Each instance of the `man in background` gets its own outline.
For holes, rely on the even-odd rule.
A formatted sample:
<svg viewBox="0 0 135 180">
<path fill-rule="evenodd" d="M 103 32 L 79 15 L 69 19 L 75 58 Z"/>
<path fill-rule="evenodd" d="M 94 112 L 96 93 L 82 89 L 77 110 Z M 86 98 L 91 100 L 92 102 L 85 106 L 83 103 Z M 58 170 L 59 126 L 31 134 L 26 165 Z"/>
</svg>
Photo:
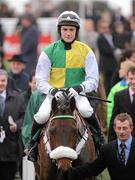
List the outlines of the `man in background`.
<svg viewBox="0 0 135 180">
<path fill-rule="evenodd" d="M 74 179 L 82 179 L 87 178 L 91 176 L 96 176 L 99 174 L 106 168 L 108 169 L 111 179 L 112 180 L 128 180 L 126 179 L 134 180 L 135 174 L 134 170 L 135 164 L 135 138 L 132 137 L 131 133 L 133 129 L 133 124 L 131 116 L 126 113 L 121 113 L 116 116 L 114 122 L 113 127 L 115 132 L 117 136 L 117 139 L 101 147 L 100 153 L 97 159 L 90 163 L 89 162 L 79 167 L 73 168 L 69 171 L 65 171 L 63 174 L 64 179 L 69 179 L 67 180 Z"/>
<path fill-rule="evenodd" d="M 10 61 L 10 66 L 9 77 L 13 80 L 15 84 L 17 89 L 21 92 L 25 91 L 28 87 L 29 75 L 24 71 L 26 62 L 25 61 L 21 54 L 19 55 L 13 55 L 13 56 Z"/>
<path fill-rule="evenodd" d="M 21 154 L 21 141 L 20 136 L 24 115 L 24 101 L 22 97 L 16 91 L 12 91 L 7 88 L 8 82 L 8 75 L 6 71 L 1 69 L 0 72 L 0 179 L 3 180 L 14 180 L 14 176 L 16 172 L 17 168 L 17 163 L 20 158 Z"/>
</svg>

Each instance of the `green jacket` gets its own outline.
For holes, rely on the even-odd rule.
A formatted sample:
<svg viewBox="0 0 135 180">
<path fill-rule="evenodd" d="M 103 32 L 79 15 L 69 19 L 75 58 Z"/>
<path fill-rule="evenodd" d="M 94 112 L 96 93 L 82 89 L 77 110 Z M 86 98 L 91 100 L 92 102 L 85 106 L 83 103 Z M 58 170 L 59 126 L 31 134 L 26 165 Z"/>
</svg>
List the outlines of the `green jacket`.
<svg viewBox="0 0 135 180">
<path fill-rule="evenodd" d="M 109 128 L 111 116 L 112 116 L 112 113 L 114 105 L 114 99 L 115 93 L 122 90 L 127 88 L 128 86 L 127 82 L 125 80 L 121 80 L 121 81 L 114 85 L 111 89 L 109 94 L 107 98 L 107 100 L 111 101 L 111 103 L 108 103 L 107 106 L 107 127 Z"/>
<path fill-rule="evenodd" d="M 33 92 L 31 96 L 27 106 L 26 109 L 24 119 L 22 130 L 22 140 L 25 147 L 27 147 L 31 132 L 32 123 L 34 115 L 38 110 L 40 106 L 45 98 L 46 95 L 41 93 L 39 90 L 35 90 L 37 91 Z"/>
</svg>

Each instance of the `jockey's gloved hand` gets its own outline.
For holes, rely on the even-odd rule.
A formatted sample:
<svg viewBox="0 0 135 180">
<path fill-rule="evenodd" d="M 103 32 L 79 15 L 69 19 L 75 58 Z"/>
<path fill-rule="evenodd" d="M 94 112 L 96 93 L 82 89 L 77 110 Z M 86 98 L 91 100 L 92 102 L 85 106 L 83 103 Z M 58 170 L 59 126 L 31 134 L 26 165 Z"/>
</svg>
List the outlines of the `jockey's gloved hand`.
<svg viewBox="0 0 135 180">
<path fill-rule="evenodd" d="M 64 98 L 63 91 L 56 88 L 51 88 L 53 89 L 50 89 L 49 93 L 57 99 L 55 100 L 62 99 Z"/>
<path fill-rule="evenodd" d="M 77 96 L 79 93 L 84 91 L 84 86 L 82 85 L 78 85 L 80 86 L 76 86 L 69 89 L 68 97 L 71 98 Z"/>
</svg>

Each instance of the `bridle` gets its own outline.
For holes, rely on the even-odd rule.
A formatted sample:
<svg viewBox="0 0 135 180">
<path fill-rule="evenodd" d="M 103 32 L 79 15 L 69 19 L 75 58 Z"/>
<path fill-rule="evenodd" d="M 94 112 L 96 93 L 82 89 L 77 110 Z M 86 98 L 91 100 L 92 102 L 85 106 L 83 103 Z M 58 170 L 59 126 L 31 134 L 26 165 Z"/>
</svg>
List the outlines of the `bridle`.
<svg viewBox="0 0 135 180">
<path fill-rule="evenodd" d="M 61 109 L 62 105 L 65 105 L 65 112 L 64 112 L 65 114 L 57 114 L 57 111 L 52 113 L 51 117 L 49 121 L 49 125 L 50 124 L 54 121 L 56 120 L 58 121 L 62 120 L 61 121 L 65 119 L 66 121 L 67 119 L 67 121 L 72 119 L 75 123 L 76 128 L 78 129 L 78 122 L 77 117 L 75 112 L 72 112 L 72 115 L 68 114 L 67 107 L 67 105 L 69 109 L 70 101 L 67 97 L 65 92 L 65 98 L 61 103 L 60 101 L 58 102 L 60 106 L 59 106 L 57 110 L 58 110 L 62 113 L 63 111 L 63 109 Z M 79 132 L 78 133 L 79 137 L 80 135 L 80 140 L 79 138 L 77 145 L 76 143 L 76 147 L 74 151 L 76 152 L 77 156 L 81 153 L 81 151 L 85 144 L 88 138 L 88 131 L 86 127 L 83 133 L 83 134 Z M 45 131 L 44 138 L 45 148 L 48 155 L 50 156 L 50 154 L 51 154 L 53 150 L 51 150 L 51 146 L 50 146 L 48 133 L 49 132 Z M 56 164 L 57 166 L 57 159 L 53 159 L 52 157 L 52 162 Z M 71 159 L 71 164 L 73 160 L 74 159 Z"/>
<path fill-rule="evenodd" d="M 73 115 L 74 116 L 70 115 L 55 115 L 57 116 L 52 116 L 54 117 L 50 118 L 50 121 L 56 120 L 57 118 L 57 120 L 66 119 L 72 119 L 76 121 L 76 117 Z"/>
</svg>

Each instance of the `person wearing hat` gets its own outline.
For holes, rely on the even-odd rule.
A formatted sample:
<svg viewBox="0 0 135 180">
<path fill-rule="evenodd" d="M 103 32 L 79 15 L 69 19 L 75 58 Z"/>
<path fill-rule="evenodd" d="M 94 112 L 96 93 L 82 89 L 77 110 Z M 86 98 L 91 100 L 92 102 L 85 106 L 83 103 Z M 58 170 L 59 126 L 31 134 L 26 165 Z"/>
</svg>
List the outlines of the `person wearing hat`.
<svg viewBox="0 0 135 180">
<path fill-rule="evenodd" d="M 97 61 L 92 49 L 85 44 L 77 40 L 78 35 L 80 27 L 80 17 L 75 12 L 71 11 L 63 11 L 58 18 L 57 23 L 57 27 L 58 33 L 61 39 L 57 41 L 44 48 L 39 57 L 36 69 L 36 79 L 37 87 L 42 93 L 46 95 L 46 97 L 38 111 L 34 116 L 33 124 L 32 129 L 31 136 L 31 140 L 29 144 L 29 149 L 31 149 L 28 154 L 28 159 L 32 161 L 38 160 L 34 153 L 35 153 L 33 148 L 34 142 L 33 143 L 32 138 L 42 124 L 46 123 L 50 116 L 52 99 L 55 97 L 58 101 L 63 98 L 63 91 L 58 89 L 69 88 L 69 95 L 68 93 L 69 98 L 75 97 L 76 106 L 78 110 L 84 119 L 89 122 L 92 121 L 90 118 L 94 114 L 93 109 L 90 104 L 87 98 L 78 94 L 83 92 L 83 94 L 88 93 L 94 90 L 95 91 L 97 90 L 99 77 Z M 97 130 L 100 131 L 99 125 Z M 95 122 L 97 124 L 96 119 Z"/>
<path fill-rule="evenodd" d="M 33 15 L 29 13 L 27 13 L 22 16 L 20 21 L 21 29 L 22 29 L 20 34 L 21 36 L 21 53 L 23 56 L 26 62 L 26 64 L 25 71 L 29 74 L 35 70 L 37 62 L 37 55 L 38 41 L 39 33 L 38 28 L 35 22 L 35 19 Z"/>
<path fill-rule="evenodd" d="M 24 59 L 21 54 L 17 55 L 15 55 L 17 54 L 13 55 L 10 61 L 10 66 L 9 77 L 14 80 L 15 83 L 18 90 L 23 92 L 24 91 L 28 88 L 28 84 L 29 76 L 24 70 L 25 69 L 25 65 L 26 61 L 25 63 Z"/>
</svg>

